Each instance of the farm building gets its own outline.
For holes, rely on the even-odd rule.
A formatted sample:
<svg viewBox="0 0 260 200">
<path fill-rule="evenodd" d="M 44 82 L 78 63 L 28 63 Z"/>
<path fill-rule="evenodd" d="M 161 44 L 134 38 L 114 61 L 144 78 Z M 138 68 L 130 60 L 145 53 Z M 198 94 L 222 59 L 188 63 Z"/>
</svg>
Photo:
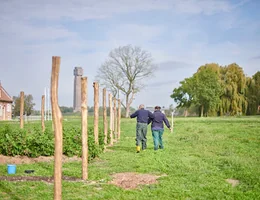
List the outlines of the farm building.
<svg viewBox="0 0 260 200">
<path fill-rule="evenodd" d="M 2 86 L 0 82 L 0 121 L 5 120 L 11 120 L 12 118 L 12 102 L 13 102 L 12 98 Z"/>
</svg>

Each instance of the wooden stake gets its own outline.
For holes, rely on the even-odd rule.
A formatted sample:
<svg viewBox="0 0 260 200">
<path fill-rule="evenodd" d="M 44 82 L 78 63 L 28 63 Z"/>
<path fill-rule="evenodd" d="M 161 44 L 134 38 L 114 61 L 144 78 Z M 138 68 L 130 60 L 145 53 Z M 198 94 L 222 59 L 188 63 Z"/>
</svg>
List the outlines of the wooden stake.
<svg viewBox="0 0 260 200">
<path fill-rule="evenodd" d="M 113 131 L 114 129 L 114 135 L 116 141 L 118 139 L 117 132 L 117 117 L 116 102 L 116 98 L 113 98 L 113 106 L 114 118 L 113 116 L 114 120 L 114 126 Z"/>
<path fill-rule="evenodd" d="M 42 95 L 41 110 L 41 120 L 42 130 L 44 133 L 45 129 L 44 114 L 45 104 L 45 95 Z"/>
<path fill-rule="evenodd" d="M 87 180 L 88 178 L 88 123 L 87 116 L 88 118 L 87 100 L 87 77 L 82 77 L 81 80 L 81 110 L 82 120 L 81 124 L 82 128 L 82 178 L 83 180 Z"/>
<path fill-rule="evenodd" d="M 24 93 L 22 90 L 20 93 L 20 128 L 23 129 L 24 127 Z"/>
<path fill-rule="evenodd" d="M 60 65 L 60 57 L 53 56 L 52 59 L 52 64 L 51 85 L 51 99 L 52 111 L 54 128 L 55 138 L 55 143 L 54 164 L 54 200 L 61 200 L 62 198 L 62 151 L 62 140 L 63 136 L 62 129 L 62 116 L 58 103 L 58 84 Z"/>
<path fill-rule="evenodd" d="M 104 136 L 104 143 L 106 146 L 107 142 L 107 115 L 106 100 L 106 90 L 107 89 L 103 88 L 103 120 Z"/>
<path fill-rule="evenodd" d="M 172 112 L 171 123 L 171 134 L 173 131 L 173 118 L 174 112 Z"/>
<path fill-rule="evenodd" d="M 118 110 L 117 115 L 118 113 L 117 120 L 117 126 L 118 140 L 120 139 L 121 129 L 121 102 L 119 98 L 118 101 Z"/>
<path fill-rule="evenodd" d="M 99 84 L 96 82 L 93 83 L 94 91 L 94 134 L 95 144 L 99 144 L 98 137 L 98 130 L 99 132 L 98 128 L 99 114 Z"/>
<path fill-rule="evenodd" d="M 110 114 L 110 145 L 113 145 L 113 123 L 114 125 L 113 120 L 113 114 L 112 99 L 112 94 L 109 94 L 109 100 Z"/>
</svg>

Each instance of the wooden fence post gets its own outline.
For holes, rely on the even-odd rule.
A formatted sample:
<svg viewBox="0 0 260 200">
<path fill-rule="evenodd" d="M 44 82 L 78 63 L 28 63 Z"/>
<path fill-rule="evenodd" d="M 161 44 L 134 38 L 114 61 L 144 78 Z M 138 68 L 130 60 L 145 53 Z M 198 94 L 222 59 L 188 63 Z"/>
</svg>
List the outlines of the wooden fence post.
<svg viewBox="0 0 260 200">
<path fill-rule="evenodd" d="M 173 120 L 174 112 L 172 112 L 171 123 L 171 134 L 173 131 Z"/>
<path fill-rule="evenodd" d="M 98 129 L 99 113 L 99 86 L 98 82 L 94 82 L 93 84 L 94 90 L 94 134 L 95 144 L 99 144 L 98 135 L 99 130 Z"/>
<path fill-rule="evenodd" d="M 20 128 L 23 129 L 24 127 L 24 93 L 22 90 L 20 93 Z"/>
<path fill-rule="evenodd" d="M 104 136 L 104 143 L 106 146 L 107 142 L 107 115 L 106 100 L 106 90 L 107 89 L 103 88 L 103 120 Z"/>
<path fill-rule="evenodd" d="M 118 101 L 118 110 L 117 115 L 118 113 L 117 122 L 117 127 L 118 139 L 120 139 L 121 129 L 121 102 L 119 98 Z"/>
<path fill-rule="evenodd" d="M 88 118 L 87 100 L 87 77 L 82 77 L 81 80 L 81 110 L 82 120 L 81 124 L 82 128 L 82 178 L 83 180 L 87 180 L 88 178 L 88 123 L 87 116 Z"/>
<path fill-rule="evenodd" d="M 52 58 L 52 64 L 51 85 L 51 100 L 53 119 L 54 128 L 55 136 L 55 143 L 54 164 L 54 199 L 57 200 L 61 200 L 62 198 L 62 148 L 63 144 L 62 137 L 63 139 L 62 126 L 62 116 L 58 103 L 58 84 L 60 65 L 60 57 L 54 56 Z"/>
<path fill-rule="evenodd" d="M 44 133 L 45 129 L 44 114 L 45 104 L 45 95 L 42 95 L 41 108 L 41 120 L 42 130 Z"/>
<path fill-rule="evenodd" d="M 110 145 L 113 145 L 113 123 L 114 125 L 113 120 L 113 114 L 112 99 L 112 94 L 109 94 L 109 101 L 110 115 Z"/>
<path fill-rule="evenodd" d="M 114 114 L 113 112 L 114 116 L 113 119 L 114 117 L 114 130 L 113 128 L 114 131 L 114 136 L 116 141 L 118 139 L 117 130 L 117 115 L 116 102 L 116 98 L 113 98 L 113 110 Z"/>
</svg>

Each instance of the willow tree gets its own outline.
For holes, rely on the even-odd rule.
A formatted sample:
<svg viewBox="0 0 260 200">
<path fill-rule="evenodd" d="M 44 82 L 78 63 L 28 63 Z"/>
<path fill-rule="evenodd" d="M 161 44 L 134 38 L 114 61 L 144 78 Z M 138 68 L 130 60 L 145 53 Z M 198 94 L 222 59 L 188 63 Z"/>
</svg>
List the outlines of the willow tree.
<svg viewBox="0 0 260 200">
<path fill-rule="evenodd" d="M 260 105 L 260 71 L 259 71 L 253 75 L 252 78 L 248 77 L 247 78 L 247 82 L 246 97 L 248 104 L 247 114 L 249 115 L 253 115 L 257 114 L 258 110 L 258 108 Z"/>
<path fill-rule="evenodd" d="M 198 105 L 200 108 L 200 116 L 203 116 L 204 114 L 208 115 L 209 111 L 213 110 L 214 112 L 220 101 L 220 97 L 222 92 L 221 84 L 219 78 L 218 71 L 215 65 L 208 64 L 200 67 L 197 72 L 193 76 L 193 99 L 194 103 Z"/>
<path fill-rule="evenodd" d="M 107 88 L 112 92 L 114 96 L 121 94 L 126 98 L 121 100 L 123 106 L 126 110 L 126 117 L 129 117 L 130 107 L 134 99 L 135 95 L 143 89 L 145 80 L 152 76 L 156 68 L 153 62 L 151 54 L 144 50 L 139 47 L 134 47 L 129 45 L 125 46 L 116 48 L 110 52 L 108 58 L 101 66 L 98 70 L 96 78 L 100 83 L 102 85 Z"/>
<path fill-rule="evenodd" d="M 238 114 L 246 113 L 247 107 L 247 102 L 245 97 L 246 87 L 246 77 L 241 67 L 234 63 L 229 65 L 221 68 L 221 79 L 222 83 L 224 86 L 224 92 L 222 96 L 221 95 L 221 100 L 219 108 L 220 115 L 225 114 L 235 115 Z"/>
</svg>

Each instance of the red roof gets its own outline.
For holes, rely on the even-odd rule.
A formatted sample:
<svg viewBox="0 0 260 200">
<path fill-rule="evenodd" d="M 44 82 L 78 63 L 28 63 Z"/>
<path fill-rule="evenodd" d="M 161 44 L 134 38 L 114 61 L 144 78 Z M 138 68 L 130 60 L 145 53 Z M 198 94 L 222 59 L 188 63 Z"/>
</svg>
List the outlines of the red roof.
<svg viewBox="0 0 260 200">
<path fill-rule="evenodd" d="M 0 83 L 0 94 L 1 92 L 0 97 L 0 103 L 1 101 L 8 102 L 12 103 L 13 101 L 13 99 L 12 98 L 2 86 Z"/>
</svg>

